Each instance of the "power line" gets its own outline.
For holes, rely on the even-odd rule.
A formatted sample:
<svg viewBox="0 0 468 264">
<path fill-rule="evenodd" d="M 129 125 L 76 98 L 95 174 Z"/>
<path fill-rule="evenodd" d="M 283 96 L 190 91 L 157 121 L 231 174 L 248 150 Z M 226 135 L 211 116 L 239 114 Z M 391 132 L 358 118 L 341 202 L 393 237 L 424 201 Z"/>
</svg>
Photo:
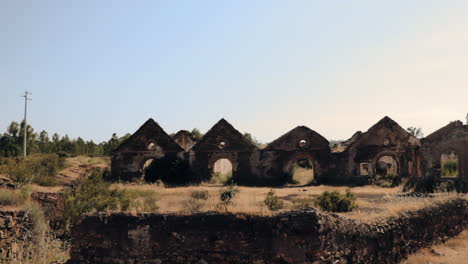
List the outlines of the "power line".
<svg viewBox="0 0 468 264">
<path fill-rule="evenodd" d="M 23 148 L 23 154 L 25 158 L 27 155 L 27 102 L 33 99 L 28 98 L 28 95 L 32 95 L 32 93 L 25 91 L 25 95 L 20 97 L 24 97 L 25 102 L 24 119 L 24 131 Z"/>
</svg>

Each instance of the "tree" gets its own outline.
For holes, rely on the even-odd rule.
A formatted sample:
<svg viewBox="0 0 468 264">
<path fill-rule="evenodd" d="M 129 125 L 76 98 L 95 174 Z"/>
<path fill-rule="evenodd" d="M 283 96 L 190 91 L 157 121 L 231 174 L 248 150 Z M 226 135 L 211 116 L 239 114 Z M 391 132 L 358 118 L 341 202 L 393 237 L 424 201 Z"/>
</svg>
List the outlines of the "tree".
<svg viewBox="0 0 468 264">
<path fill-rule="evenodd" d="M 9 135 L 15 138 L 18 137 L 19 129 L 19 124 L 17 122 L 13 122 L 8 126 L 7 131 Z"/>
<path fill-rule="evenodd" d="M 245 132 L 243 135 L 248 141 L 254 145 L 257 145 L 255 146 L 259 147 L 263 144 L 260 142 L 255 138 L 250 134 L 252 133 Z"/>
<path fill-rule="evenodd" d="M 192 135 L 195 139 L 200 140 L 203 136 L 203 134 L 198 130 L 200 129 L 194 128 L 191 132 Z"/>
<path fill-rule="evenodd" d="M 413 136 L 417 138 L 422 138 L 424 135 L 421 128 L 411 127 L 409 127 L 408 129 L 407 127 L 407 131 Z"/>
<path fill-rule="evenodd" d="M 45 153 L 51 152 L 50 151 L 50 144 L 48 134 L 47 132 L 43 130 L 43 131 L 40 132 L 39 137 L 39 146 L 40 152 Z"/>
</svg>

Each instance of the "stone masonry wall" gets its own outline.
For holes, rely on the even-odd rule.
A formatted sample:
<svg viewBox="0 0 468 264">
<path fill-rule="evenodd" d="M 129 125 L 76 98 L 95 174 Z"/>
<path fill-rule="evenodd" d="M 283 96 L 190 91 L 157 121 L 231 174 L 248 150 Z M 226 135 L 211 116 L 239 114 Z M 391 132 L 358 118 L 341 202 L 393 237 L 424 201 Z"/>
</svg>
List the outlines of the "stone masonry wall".
<svg viewBox="0 0 468 264">
<path fill-rule="evenodd" d="M 30 232 L 32 225 L 28 218 L 26 213 L 21 211 L 20 212 L 10 211 L 0 211 L 0 263 L 11 263 L 12 260 L 16 259 L 17 255 L 19 254 L 20 248 L 24 241 L 30 239 Z"/>
<path fill-rule="evenodd" d="M 122 213 L 86 216 L 72 231 L 71 263 L 218 263 L 315 263 L 398 263 L 408 255 L 420 248 L 456 235 L 468 225 L 468 200 L 459 198 L 434 206 L 393 218 L 382 224 L 364 224 L 346 218 L 312 209 L 279 214 L 271 217 L 245 216 L 226 214 L 198 214 L 186 216 L 152 214 L 132 215 Z"/>
</svg>

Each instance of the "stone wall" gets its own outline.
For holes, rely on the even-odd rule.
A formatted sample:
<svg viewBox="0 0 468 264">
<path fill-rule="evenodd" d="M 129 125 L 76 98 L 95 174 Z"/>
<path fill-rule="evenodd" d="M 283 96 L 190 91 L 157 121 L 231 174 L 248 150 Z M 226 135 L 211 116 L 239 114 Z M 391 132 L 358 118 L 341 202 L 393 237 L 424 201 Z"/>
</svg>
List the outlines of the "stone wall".
<svg viewBox="0 0 468 264">
<path fill-rule="evenodd" d="M 63 193 L 55 193 L 39 192 L 35 192 L 31 194 L 31 199 L 39 204 L 44 212 L 44 215 L 49 222 L 50 227 L 55 230 L 61 227 L 61 222 L 64 209 L 65 205 L 65 197 Z"/>
<path fill-rule="evenodd" d="M 222 214 L 198 214 L 185 216 L 152 214 L 132 215 L 121 213 L 86 216 L 72 231 L 71 263 L 258 263 L 397 263 L 416 250 L 456 235 L 468 225 L 468 203 L 465 199 L 459 198 L 434 206 L 393 218 L 382 224 L 365 224 L 332 214 L 324 213 L 314 209 L 284 213 L 269 217 Z"/>
<path fill-rule="evenodd" d="M 21 246 L 26 240 L 30 239 L 32 225 L 29 218 L 27 217 L 27 213 L 20 211 L 19 212 L 13 211 L 0 211 L 0 263 L 9 263 L 17 257 L 21 250 Z"/>
</svg>

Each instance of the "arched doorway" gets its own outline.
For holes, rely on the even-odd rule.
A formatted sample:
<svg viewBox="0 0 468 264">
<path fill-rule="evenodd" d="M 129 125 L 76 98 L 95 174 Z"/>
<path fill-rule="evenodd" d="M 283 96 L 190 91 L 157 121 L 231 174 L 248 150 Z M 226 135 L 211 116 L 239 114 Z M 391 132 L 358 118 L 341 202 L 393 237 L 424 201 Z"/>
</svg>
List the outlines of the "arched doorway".
<svg viewBox="0 0 468 264">
<path fill-rule="evenodd" d="M 154 161 L 154 159 L 152 158 L 145 160 L 142 165 L 140 169 L 141 175 L 141 180 L 146 179 L 149 173 L 149 169 L 151 165 Z"/>
<path fill-rule="evenodd" d="M 233 174 L 233 165 L 231 161 L 229 159 L 225 158 L 221 158 L 217 160 L 216 160 L 213 165 L 211 181 L 213 183 L 221 184 L 225 184 L 229 182 L 232 178 Z"/>
<path fill-rule="evenodd" d="M 382 155 L 377 159 L 375 168 L 376 170 L 376 175 L 379 176 L 388 176 L 392 175 L 393 176 L 397 176 L 398 174 L 398 163 L 396 159 L 392 156 L 388 155 Z"/>
<path fill-rule="evenodd" d="M 292 176 L 291 180 L 293 184 L 301 185 L 305 185 L 309 184 L 313 182 L 315 178 L 313 160 L 308 157 L 300 157 L 296 159 L 295 160 L 292 166 L 292 173 L 291 171 Z"/>
</svg>

